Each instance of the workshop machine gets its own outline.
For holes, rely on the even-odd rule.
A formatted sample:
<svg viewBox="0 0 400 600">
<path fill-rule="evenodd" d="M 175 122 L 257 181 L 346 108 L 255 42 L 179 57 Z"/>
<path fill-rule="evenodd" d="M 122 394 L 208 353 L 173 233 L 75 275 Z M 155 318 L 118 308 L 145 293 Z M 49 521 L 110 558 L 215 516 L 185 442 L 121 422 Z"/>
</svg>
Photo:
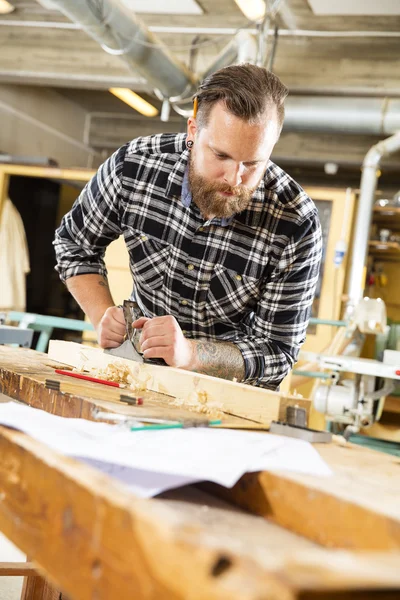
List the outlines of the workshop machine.
<svg viewBox="0 0 400 600">
<path fill-rule="evenodd" d="M 346 355 L 332 355 L 305 351 L 300 353 L 300 359 L 317 364 L 320 370 L 329 376 L 315 386 L 313 397 L 313 405 L 317 411 L 325 414 L 328 422 L 344 426 L 344 435 L 347 439 L 352 433 L 356 433 L 362 428 L 368 427 L 381 418 L 385 397 L 393 392 L 400 378 L 400 351 L 385 350 L 383 354 L 383 361 L 361 358 L 357 356 L 361 348 L 360 342 L 349 345 Z M 347 325 L 347 335 L 352 336 L 357 328 L 361 339 L 360 333 L 381 334 L 387 332 L 386 311 L 384 302 L 380 299 L 374 299 L 364 298 L 357 306 Z"/>
</svg>

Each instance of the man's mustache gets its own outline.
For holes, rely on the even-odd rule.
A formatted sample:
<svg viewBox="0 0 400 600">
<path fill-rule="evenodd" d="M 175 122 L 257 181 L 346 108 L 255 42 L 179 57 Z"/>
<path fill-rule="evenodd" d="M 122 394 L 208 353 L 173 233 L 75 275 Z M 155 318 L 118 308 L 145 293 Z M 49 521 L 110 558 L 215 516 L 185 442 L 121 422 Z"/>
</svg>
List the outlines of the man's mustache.
<svg viewBox="0 0 400 600">
<path fill-rule="evenodd" d="M 213 183 L 212 188 L 214 191 L 221 192 L 234 195 L 237 196 L 241 196 L 246 190 L 247 189 L 242 186 L 238 186 L 232 187 L 228 185 L 224 184 L 214 184 Z"/>
</svg>

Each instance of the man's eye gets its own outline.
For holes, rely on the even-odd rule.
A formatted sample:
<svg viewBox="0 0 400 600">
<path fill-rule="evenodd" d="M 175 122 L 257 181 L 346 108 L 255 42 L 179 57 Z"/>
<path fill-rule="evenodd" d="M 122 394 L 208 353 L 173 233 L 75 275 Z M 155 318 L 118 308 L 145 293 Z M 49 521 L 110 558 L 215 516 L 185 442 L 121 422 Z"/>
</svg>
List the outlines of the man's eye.
<svg viewBox="0 0 400 600">
<path fill-rule="evenodd" d="M 225 155 L 217 154 L 216 153 L 217 158 L 221 160 L 223 160 L 227 158 Z"/>
</svg>

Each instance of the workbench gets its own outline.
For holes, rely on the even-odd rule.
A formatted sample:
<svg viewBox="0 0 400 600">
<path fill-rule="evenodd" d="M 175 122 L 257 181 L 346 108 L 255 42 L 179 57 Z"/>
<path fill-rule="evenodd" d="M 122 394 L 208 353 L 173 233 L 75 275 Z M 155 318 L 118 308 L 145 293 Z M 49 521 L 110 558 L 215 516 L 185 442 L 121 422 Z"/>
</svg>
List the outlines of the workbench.
<svg viewBox="0 0 400 600">
<path fill-rule="evenodd" d="M 349 444 L 342 446 L 335 443 L 314 445 L 335 473 L 332 477 L 320 478 L 281 471 L 246 474 L 231 490 L 209 484 L 186 487 L 150 500 L 138 499 L 116 480 L 82 463 L 56 454 L 53 450 L 22 433 L 0 426 L 0 530 L 33 560 L 38 570 L 54 587 L 43 586 L 34 592 L 33 578 L 29 577 L 24 587 L 24 597 L 47 600 L 59 597 L 54 588 L 63 590 L 70 600 L 177 599 L 213 599 L 274 600 L 354 598 L 400 598 L 400 462 L 398 458 Z M 12 398 L 55 414 L 73 417 L 93 418 L 93 408 L 131 414 L 139 409 L 100 396 L 105 393 L 101 386 L 79 383 L 79 394 L 65 393 L 45 387 L 45 381 L 57 365 L 45 355 L 31 350 L 0 347 L 0 392 Z M 186 409 L 167 406 L 161 395 L 152 394 L 147 404 L 155 414 L 179 418 L 186 417 Z"/>
</svg>

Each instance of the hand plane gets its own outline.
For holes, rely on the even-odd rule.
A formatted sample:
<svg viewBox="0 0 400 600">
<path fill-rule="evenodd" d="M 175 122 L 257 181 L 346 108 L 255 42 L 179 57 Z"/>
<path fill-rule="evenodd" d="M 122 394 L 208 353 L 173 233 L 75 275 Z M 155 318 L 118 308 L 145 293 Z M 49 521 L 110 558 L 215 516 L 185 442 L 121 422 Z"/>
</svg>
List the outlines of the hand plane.
<svg viewBox="0 0 400 600">
<path fill-rule="evenodd" d="M 135 301 L 124 300 L 122 307 L 125 321 L 126 333 L 126 339 L 119 347 L 115 348 L 105 349 L 106 353 L 117 357 L 135 361 L 135 362 L 146 363 L 161 365 L 167 365 L 163 359 L 145 359 L 140 350 L 140 343 L 139 339 L 141 330 L 132 328 L 133 322 L 143 316 L 143 314 Z"/>
</svg>

